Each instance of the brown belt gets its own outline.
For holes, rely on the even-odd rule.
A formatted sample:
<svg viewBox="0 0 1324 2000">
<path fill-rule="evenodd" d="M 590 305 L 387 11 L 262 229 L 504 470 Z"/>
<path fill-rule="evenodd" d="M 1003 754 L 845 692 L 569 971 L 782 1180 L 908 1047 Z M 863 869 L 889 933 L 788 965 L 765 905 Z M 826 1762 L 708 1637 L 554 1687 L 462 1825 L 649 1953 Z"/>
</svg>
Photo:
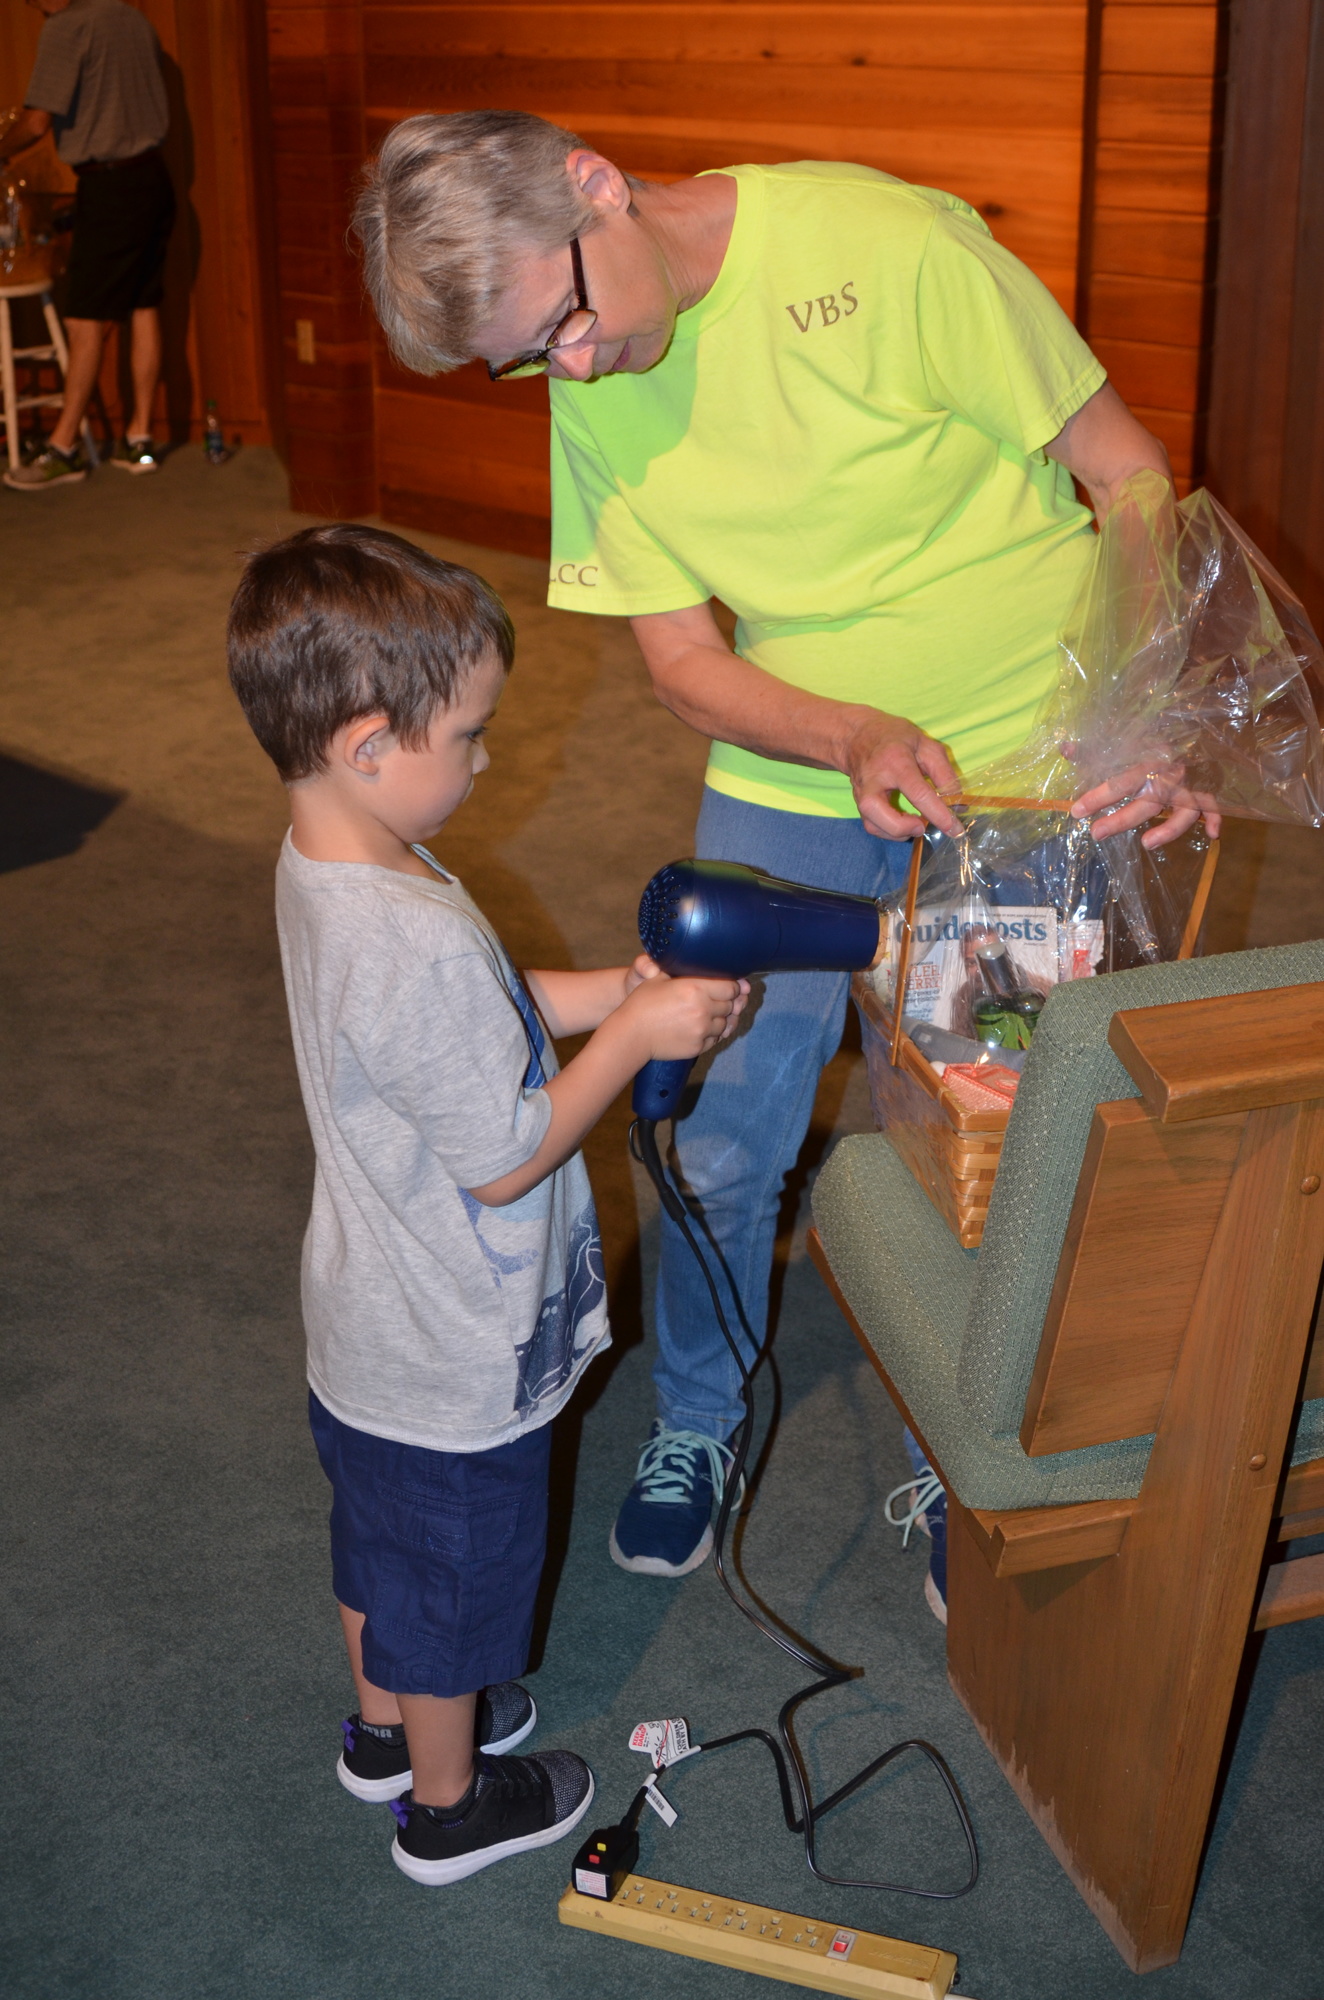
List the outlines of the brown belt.
<svg viewBox="0 0 1324 2000">
<path fill-rule="evenodd" d="M 154 146 L 131 156 L 110 160 L 92 160 L 76 163 L 73 170 L 77 174 L 108 172 L 137 165 L 159 156 L 161 152 L 160 146 Z"/>
</svg>

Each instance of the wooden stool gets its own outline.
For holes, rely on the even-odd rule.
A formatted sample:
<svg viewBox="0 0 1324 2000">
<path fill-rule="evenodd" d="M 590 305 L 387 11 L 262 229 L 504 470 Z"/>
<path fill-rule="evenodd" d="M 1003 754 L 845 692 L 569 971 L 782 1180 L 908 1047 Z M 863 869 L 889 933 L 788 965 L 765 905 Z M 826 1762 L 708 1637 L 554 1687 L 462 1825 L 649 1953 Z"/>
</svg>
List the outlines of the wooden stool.
<svg viewBox="0 0 1324 2000">
<path fill-rule="evenodd" d="M 68 373 L 68 350 L 60 320 L 54 306 L 49 279 L 18 284 L 0 285 L 0 417 L 5 431 L 9 468 L 14 471 L 19 466 L 19 412 L 42 406 L 64 407 L 63 391 L 18 397 L 14 364 L 20 360 L 55 361 L 63 379 Z M 10 303 L 13 299 L 40 297 L 50 343 L 16 349 L 13 345 Z M 89 424 L 85 419 L 81 430 L 93 466 L 98 460 Z"/>
</svg>

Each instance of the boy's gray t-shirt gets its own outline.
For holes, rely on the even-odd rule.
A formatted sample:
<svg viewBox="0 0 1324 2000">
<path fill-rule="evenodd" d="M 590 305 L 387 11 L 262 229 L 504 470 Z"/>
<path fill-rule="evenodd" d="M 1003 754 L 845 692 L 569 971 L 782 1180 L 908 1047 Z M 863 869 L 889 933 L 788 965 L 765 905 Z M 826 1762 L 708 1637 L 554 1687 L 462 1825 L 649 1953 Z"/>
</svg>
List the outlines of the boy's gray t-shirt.
<svg viewBox="0 0 1324 2000">
<path fill-rule="evenodd" d="M 329 1411 L 355 1429 L 433 1449 L 468 1452 L 490 1449 L 548 1421 L 565 1403 L 591 1355 L 609 1342 L 601 1245 L 585 1163 L 579 1153 L 525 1196 L 501 1208 L 484 1207 L 469 1192 L 523 1165 L 538 1149 L 552 1115 L 541 1084 L 557 1065 L 532 1003 L 491 928 L 457 880 L 439 871 L 432 881 L 369 865 L 314 862 L 301 855 L 287 835 L 277 869 L 277 918 L 297 1063 L 316 1154 L 313 1206 L 304 1244 L 302 1283 L 310 1386 Z"/>
</svg>

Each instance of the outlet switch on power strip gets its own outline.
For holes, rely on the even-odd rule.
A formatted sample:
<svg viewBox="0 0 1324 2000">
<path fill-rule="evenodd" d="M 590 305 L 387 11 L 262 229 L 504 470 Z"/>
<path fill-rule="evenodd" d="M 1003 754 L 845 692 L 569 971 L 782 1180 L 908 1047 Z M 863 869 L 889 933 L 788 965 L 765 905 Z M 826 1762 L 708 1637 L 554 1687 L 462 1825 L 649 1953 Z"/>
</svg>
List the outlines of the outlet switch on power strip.
<svg viewBox="0 0 1324 2000">
<path fill-rule="evenodd" d="M 559 1901 L 560 1922 L 833 1994 L 855 1996 L 858 2000 L 959 2000 L 950 1992 L 957 1966 L 954 1954 L 861 1930 L 853 1930 L 741 1901 L 705 1896 L 693 1890 L 630 1873 L 609 1901 L 567 1888 Z"/>
</svg>

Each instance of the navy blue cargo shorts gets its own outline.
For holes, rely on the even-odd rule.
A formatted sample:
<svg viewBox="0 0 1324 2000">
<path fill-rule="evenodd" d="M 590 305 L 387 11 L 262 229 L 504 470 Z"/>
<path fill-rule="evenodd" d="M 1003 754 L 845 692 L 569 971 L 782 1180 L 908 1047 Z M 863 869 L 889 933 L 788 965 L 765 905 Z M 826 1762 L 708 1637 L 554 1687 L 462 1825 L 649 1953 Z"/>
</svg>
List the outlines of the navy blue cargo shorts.
<svg viewBox="0 0 1324 2000">
<path fill-rule="evenodd" d="M 504 1445 L 474 1453 L 440 1452 L 363 1433 L 337 1420 L 310 1391 L 310 1422 L 322 1467 L 333 1489 L 331 1524 L 333 1590 L 339 1603 L 366 1616 L 362 1639 L 364 1672 L 374 1685 L 393 1694 L 462 1695 L 518 1677 L 526 1665 L 547 1533 L 550 1425 L 544 1425 Z"/>
</svg>

